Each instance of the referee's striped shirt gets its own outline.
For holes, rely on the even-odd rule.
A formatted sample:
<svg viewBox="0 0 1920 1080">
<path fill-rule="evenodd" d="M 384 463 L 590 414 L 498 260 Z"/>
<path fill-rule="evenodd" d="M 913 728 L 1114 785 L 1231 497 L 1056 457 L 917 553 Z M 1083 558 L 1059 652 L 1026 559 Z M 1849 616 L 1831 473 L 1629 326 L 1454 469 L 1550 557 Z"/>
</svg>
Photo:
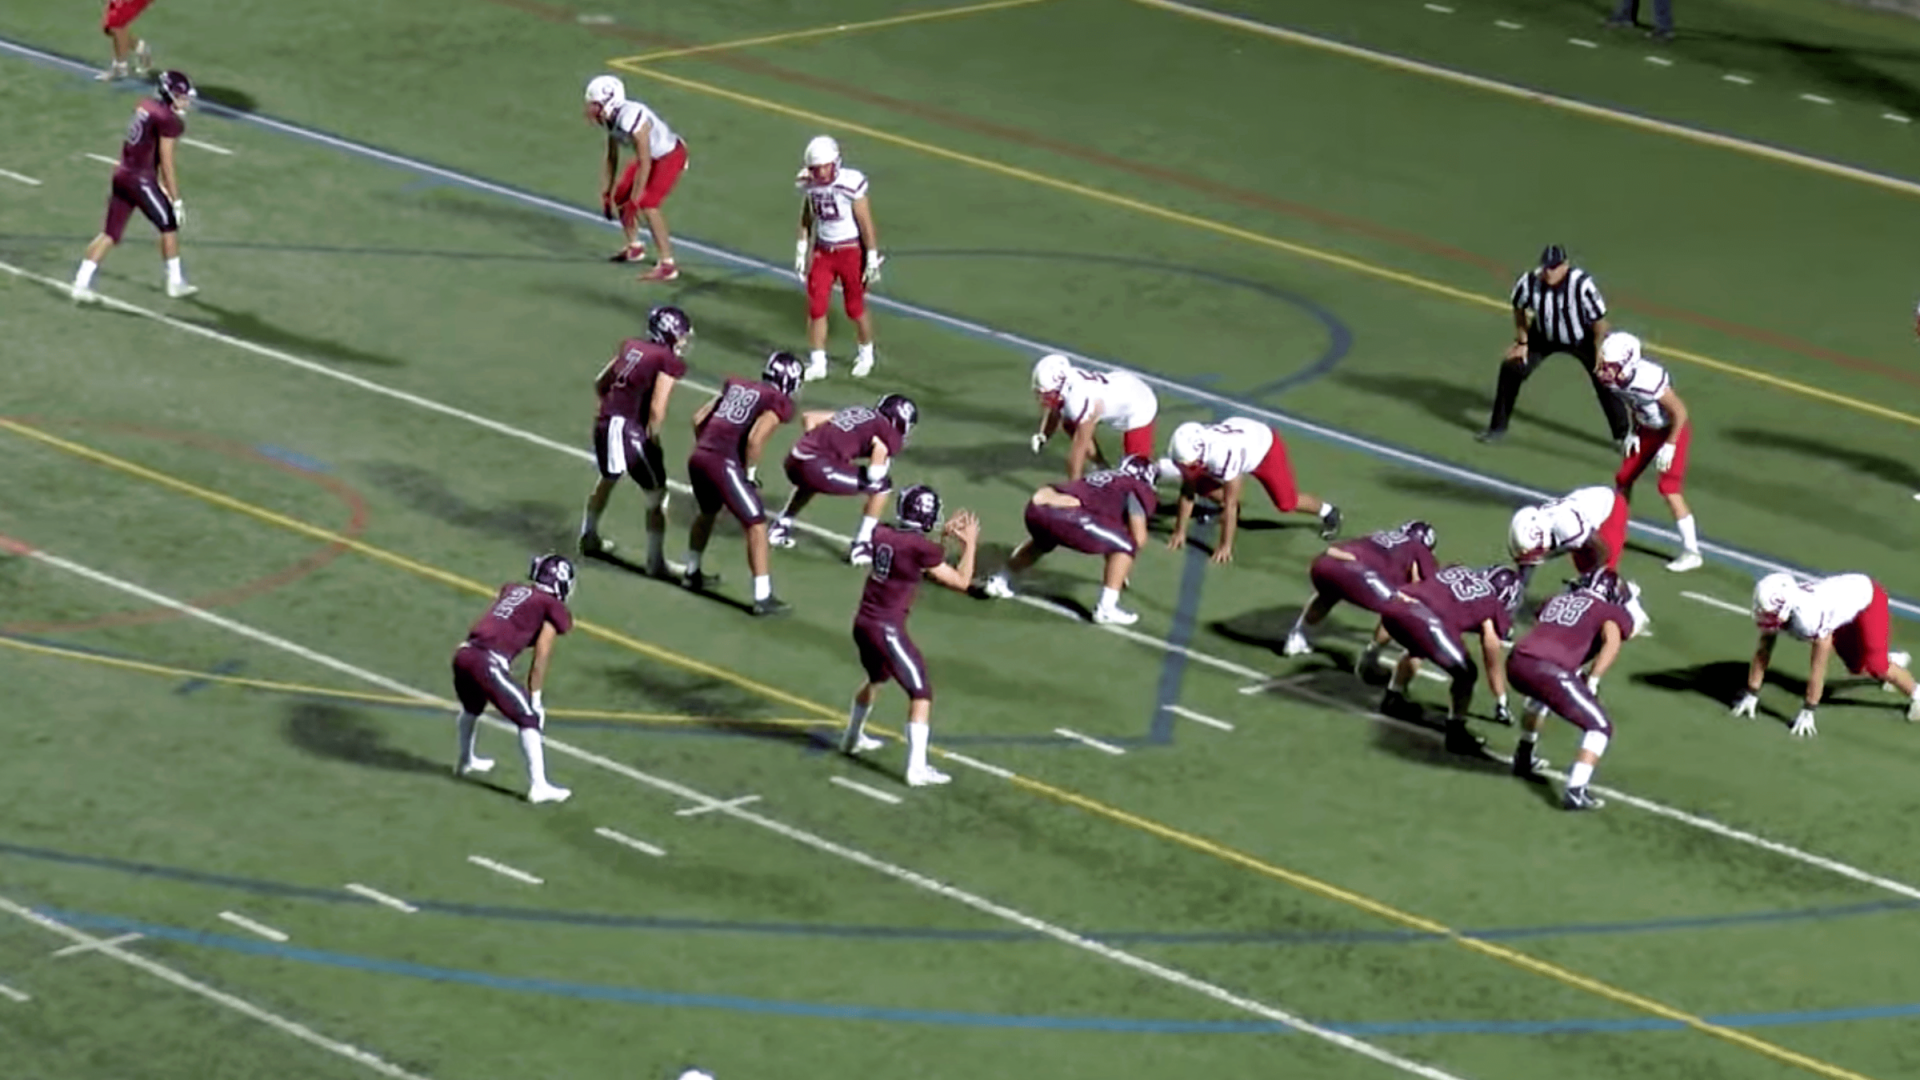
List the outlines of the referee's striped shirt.
<svg viewBox="0 0 1920 1080">
<path fill-rule="evenodd" d="M 1579 344 L 1589 337 L 1593 325 L 1605 317 L 1607 312 L 1604 299 L 1591 275 L 1582 269 L 1570 267 L 1566 277 L 1558 287 L 1549 287 L 1542 278 L 1542 271 L 1534 270 L 1523 274 L 1516 283 L 1511 296 L 1511 304 L 1515 309 L 1531 312 L 1531 332 L 1553 343 L 1569 346 Z"/>
</svg>

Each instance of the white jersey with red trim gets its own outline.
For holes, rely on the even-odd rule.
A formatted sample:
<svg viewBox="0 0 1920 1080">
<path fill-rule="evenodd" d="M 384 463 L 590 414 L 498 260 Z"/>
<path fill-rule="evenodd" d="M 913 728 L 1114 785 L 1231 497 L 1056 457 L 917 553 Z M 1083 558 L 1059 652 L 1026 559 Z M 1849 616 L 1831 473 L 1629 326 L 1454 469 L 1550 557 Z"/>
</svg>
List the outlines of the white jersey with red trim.
<svg viewBox="0 0 1920 1080">
<path fill-rule="evenodd" d="M 648 138 L 648 152 L 651 159 L 658 160 L 673 152 L 680 141 L 678 137 L 660 116 L 643 103 L 627 99 L 605 116 L 604 123 L 610 137 L 625 137 L 629 144 L 644 123 L 651 122 Z"/>
<path fill-rule="evenodd" d="M 1804 641 L 1813 641 L 1827 636 L 1856 619 L 1873 601 L 1875 582 L 1866 574 L 1850 573 L 1833 576 L 1802 584 L 1794 597 L 1791 614 L 1783 626 L 1793 636 Z"/>
<path fill-rule="evenodd" d="M 1123 432 L 1147 426 L 1153 422 L 1157 412 L 1157 400 L 1151 388 L 1140 378 L 1128 372 L 1090 372 L 1076 368 L 1071 370 L 1060 391 L 1062 419 L 1077 425 L 1087 420 L 1097 404 L 1100 414 L 1097 420 Z"/>
<path fill-rule="evenodd" d="M 1613 392 L 1631 409 L 1636 427 L 1651 431 L 1666 430 L 1671 424 L 1671 418 L 1660 400 L 1671 387 L 1670 376 L 1663 366 L 1653 361 L 1643 358 L 1635 363 L 1627 383 Z"/>
<path fill-rule="evenodd" d="M 841 165 L 835 169 L 833 179 L 825 184 L 812 183 L 809 173 L 803 172 L 797 181 L 811 209 L 816 243 L 827 246 L 840 246 L 860 240 L 859 226 L 854 215 L 854 204 L 867 196 L 868 182 L 863 172 Z"/>
<path fill-rule="evenodd" d="M 1562 498 L 1541 504 L 1539 508 L 1547 517 L 1549 554 L 1557 554 L 1583 547 L 1594 537 L 1613 511 L 1615 500 L 1614 488 L 1595 486 L 1575 490 Z"/>
<path fill-rule="evenodd" d="M 1245 418 L 1231 418 L 1222 422 L 1205 427 L 1201 445 L 1200 463 L 1210 477 L 1223 485 L 1259 467 L 1271 450 L 1275 436 L 1271 428 L 1259 421 Z"/>
</svg>

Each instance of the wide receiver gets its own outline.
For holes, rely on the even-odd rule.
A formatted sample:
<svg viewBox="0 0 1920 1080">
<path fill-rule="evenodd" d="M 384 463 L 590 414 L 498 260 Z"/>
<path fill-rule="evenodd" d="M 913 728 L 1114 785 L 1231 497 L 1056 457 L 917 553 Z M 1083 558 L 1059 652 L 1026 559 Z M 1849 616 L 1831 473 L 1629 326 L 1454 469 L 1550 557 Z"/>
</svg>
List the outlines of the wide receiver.
<svg viewBox="0 0 1920 1080">
<path fill-rule="evenodd" d="M 760 382 L 729 377 L 714 398 L 702 406 L 692 420 L 697 442 L 687 464 L 698 512 L 690 527 L 689 550 L 682 579 L 686 587 L 699 591 L 709 582 L 701 563 L 719 511 L 724 506 L 745 530 L 753 593 L 752 613 L 757 616 L 784 615 L 791 607 L 772 594 L 767 522 L 757 482 L 757 464 L 774 429 L 791 419 L 802 373 L 800 360 L 789 352 L 776 352 L 767 359 Z"/>
<path fill-rule="evenodd" d="M 533 558 L 528 583 L 510 582 L 502 585 L 485 613 L 473 625 L 465 642 L 457 648 L 452 661 L 454 689 L 459 702 L 457 775 L 484 773 L 492 770 L 495 761 L 477 756 L 475 745 L 478 718 L 489 704 L 519 729 L 519 741 L 529 775 L 528 801 L 534 804 L 567 800 L 570 790 L 550 784 L 545 773 L 542 733 L 545 717 L 542 693 L 555 640 L 574 624 L 567 603 L 575 583 L 575 568 L 569 560 L 554 553 Z M 534 651 L 524 690 L 512 677 L 512 661 L 531 644 Z"/>
<path fill-rule="evenodd" d="M 864 496 L 863 515 L 848 554 L 848 562 L 857 567 L 871 562 L 871 538 L 893 484 L 889 475 L 894 458 L 901 452 L 919 416 L 916 404 L 904 394 L 893 393 L 883 396 L 875 406 L 851 406 L 834 412 L 810 411 L 802 414 L 803 434 L 784 461 L 786 476 L 795 485 L 783 510 L 769 530 L 769 542 L 773 547 L 790 548 L 797 544 L 793 536 L 794 519 L 815 495 Z"/>
<path fill-rule="evenodd" d="M 1330 545 L 1310 566 L 1310 579 L 1315 597 L 1302 609 L 1283 646 L 1283 656 L 1303 656 L 1313 648 L 1307 637 L 1343 599 L 1377 616 L 1392 599 L 1398 587 L 1431 578 L 1438 567 L 1434 556 L 1437 534 L 1432 524 L 1414 519 L 1399 526 Z M 1371 668 L 1388 634 L 1382 625 L 1356 662 L 1355 671 L 1361 674 Z"/>
<path fill-rule="evenodd" d="M 186 280 L 180 261 L 178 231 L 185 212 L 175 168 L 175 146 L 185 129 L 185 116 L 198 96 L 192 82 L 183 72 L 168 70 L 159 77 L 155 95 L 137 104 L 123 140 L 121 161 L 113 174 L 103 231 L 89 244 L 71 285 L 72 299 L 86 304 L 99 301 L 91 286 L 95 273 L 109 251 L 120 241 L 132 213 L 137 209 L 159 230 L 159 247 L 164 260 L 167 296 L 182 299 L 199 291 Z"/>
<path fill-rule="evenodd" d="M 1501 656 L 1523 588 L 1518 573 L 1505 565 L 1476 568 L 1450 564 L 1422 582 L 1401 586 L 1381 611 L 1382 626 L 1392 639 L 1407 649 L 1407 655 L 1396 665 L 1379 709 L 1385 715 L 1406 718 L 1420 712 L 1406 695 L 1421 660 L 1434 662 L 1451 677 L 1450 708 L 1445 730 L 1447 748 L 1453 753 L 1472 754 L 1480 751 L 1481 741 L 1467 730 L 1466 718 L 1479 672 L 1460 644 L 1464 635 L 1479 636 L 1488 684 L 1496 700 L 1495 721 L 1511 725 Z"/>
<path fill-rule="evenodd" d="M 834 282 L 840 283 L 845 313 L 856 324 L 857 352 L 850 374 L 857 379 L 868 376 L 874 365 L 872 320 L 864 299 L 867 286 L 879 282 L 883 261 L 868 197 L 868 182 L 862 171 L 842 166 L 840 149 L 835 139 L 822 135 L 810 140 L 803 152 L 803 167 L 795 182 L 803 195 L 793 268 L 807 284 L 809 356 L 805 377 L 809 382 L 828 376 L 827 317 Z"/>
<path fill-rule="evenodd" d="M 1628 332 L 1613 332 L 1601 344 L 1594 378 L 1628 405 L 1634 428 L 1625 441 L 1625 458 L 1615 476 L 1615 487 L 1630 499 L 1632 484 L 1652 465 L 1658 472 L 1658 489 L 1672 513 L 1684 547 L 1681 554 L 1666 565 L 1669 571 L 1686 573 L 1703 565 L 1696 523 L 1683 494 L 1691 436 L 1690 413 L 1663 366 L 1643 356 L 1641 339 Z"/>
<path fill-rule="evenodd" d="M 1170 457 L 1183 479 L 1174 528 L 1168 546 L 1176 550 L 1184 547 L 1196 497 L 1217 495 L 1222 506 L 1220 539 L 1210 560 L 1216 564 L 1231 561 L 1238 525 L 1244 484 L 1249 473 L 1263 486 L 1278 511 L 1310 513 L 1319 517 L 1321 539 L 1332 540 L 1338 533 L 1342 516 L 1335 506 L 1312 494 L 1298 491 L 1281 434 L 1261 422 L 1245 418 L 1231 418 L 1216 424 L 1185 423 L 1176 428 L 1170 440 Z"/>
<path fill-rule="evenodd" d="M 1051 354 L 1039 358 L 1032 371 L 1033 388 L 1041 407 L 1039 427 L 1029 442 L 1033 453 L 1039 453 L 1058 429 L 1064 428 L 1071 438 L 1067 462 L 1068 480 L 1080 480 L 1090 459 L 1104 469 L 1108 465 L 1095 437 L 1098 425 L 1104 424 L 1122 432 L 1122 455 L 1137 455 L 1151 460 L 1154 453 L 1154 421 L 1157 414 L 1157 399 L 1150 387 L 1137 376 L 1125 371 L 1095 372 L 1074 367 L 1065 355 Z M 1176 473 L 1170 460 L 1162 471 L 1170 475 Z"/>
<path fill-rule="evenodd" d="M 1564 810 L 1598 810 L 1605 801 L 1588 793 L 1588 785 L 1598 761 L 1610 742 L 1613 726 L 1597 695 L 1600 681 L 1615 660 L 1623 643 L 1637 633 L 1644 621 L 1626 608 L 1633 590 L 1611 570 L 1602 568 L 1584 575 L 1541 607 L 1532 630 L 1516 645 L 1507 661 L 1507 679 L 1515 691 L 1531 699 L 1523 720 L 1521 739 L 1512 758 L 1512 772 L 1521 778 L 1533 779 L 1543 762 L 1534 757 L 1539 731 L 1549 710 L 1582 730 L 1583 735 L 1561 799 Z"/>
<path fill-rule="evenodd" d="M 606 154 L 601 171 L 601 205 L 604 218 L 620 221 L 626 244 L 611 262 L 643 263 L 647 249 L 638 236 L 638 219 L 644 215 L 657 249 L 657 264 L 639 276 L 641 280 L 670 281 L 679 277 L 663 206 L 687 164 L 687 146 L 655 112 L 642 102 L 627 100 L 623 82 L 614 75 L 600 75 L 589 81 L 585 96 L 585 118 L 603 127 L 607 134 Z M 632 150 L 633 158 L 624 172 L 618 172 L 622 148 Z"/>
<path fill-rule="evenodd" d="M 927 578 L 963 594 L 971 588 L 979 530 L 978 520 L 971 512 L 961 511 L 942 528 L 940 524 L 941 499 L 932 488 L 916 484 L 902 492 L 897 506 L 898 526 L 879 526 L 872 540 L 874 557 L 851 632 L 866 676 L 854 695 L 840 749 L 851 755 L 878 748 L 882 743 L 862 733 L 880 684 L 895 680 L 909 697 L 907 785 L 915 787 L 944 784 L 952 779 L 927 761 L 933 688 L 925 663 L 905 627 L 922 578 Z M 936 531 L 958 539 L 963 547 L 957 565 L 948 565 L 944 546 L 927 535 Z"/>
<path fill-rule="evenodd" d="M 986 581 L 982 591 L 996 600 L 1015 596 L 1010 579 L 1059 546 L 1105 558 L 1101 593 L 1091 616 L 1099 624 L 1130 625 L 1138 620 L 1138 614 L 1120 608 L 1118 601 L 1138 551 L 1146 545 L 1148 520 L 1158 506 L 1154 485 L 1158 467 L 1146 456 L 1128 455 L 1117 469 L 1093 472 L 1077 480 L 1043 486 L 1031 498 L 1024 514 L 1028 537 L 1012 553 L 1004 569 Z"/>
<path fill-rule="evenodd" d="M 1535 569 L 1550 557 L 1569 554 L 1577 572 L 1583 575 L 1601 568 L 1617 570 L 1624 547 L 1629 518 L 1626 496 L 1617 488 L 1594 486 L 1578 489 L 1560 498 L 1517 510 L 1510 521 L 1509 550 L 1521 573 L 1523 582 L 1530 580 Z M 1629 594 L 1624 604 L 1643 625 L 1649 620 L 1638 599 L 1638 586 L 1625 582 Z"/>
<path fill-rule="evenodd" d="M 692 346 L 693 328 L 690 318 L 678 307 L 660 306 L 648 313 L 647 337 L 624 340 L 594 382 L 599 405 L 592 439 L 599 478 L 587 500 L 579 540 L 580 552 L 590 556 L 609 553 L 615 545 L 598 534 L 599 520 L 621 475 L 630 475 L 646 496 L 647 572 L 657 577 L 665 576 L 664 537 L 666 525 L 667 477 L 659 435 L 674 385 L 686 372 L 685 352 Z"/>
<path fill-rule="evenodd" d="M 1771 573 L 1756 582 L 1752 609 L 1760 637 L 1750 665 L 1745 690 L 1733 707 L 1733 715 L 1752 718 L 1780 630 L 1813 646 L 1804 702 L 1790 730 L 1797 737 L 1817 735 L 1815 712 L 1823 697 L 1828 659 L 1837 653 L 1851 674 L 1864 674 L 1909 697 L 1908 721 L 1920 721 L 1920 689 L 1909 669 L 1910 655 L 1888 650 L 1890 620 L 1887 595 L 1881 585 L 1863 573 L 1842 574 L 1802 584 L 1786 573 Z"/>
</svg>

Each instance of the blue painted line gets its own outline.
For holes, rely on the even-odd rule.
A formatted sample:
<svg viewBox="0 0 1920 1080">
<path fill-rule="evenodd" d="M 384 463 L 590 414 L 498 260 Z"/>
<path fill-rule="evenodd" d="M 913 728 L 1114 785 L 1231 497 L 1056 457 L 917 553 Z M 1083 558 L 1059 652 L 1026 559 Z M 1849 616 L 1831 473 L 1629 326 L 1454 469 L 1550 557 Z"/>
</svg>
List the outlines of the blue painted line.
<svg viewBox="0 0 1920 1080">
<path fill-rule="evenodd" d="M 307 472 L 324 474 L 333 471 L 327 464 L 309 456 L 290 449 L 270 444 L 258 444 L 253 448 L 260 454 Z"/>
<path fill-rule="evenodd" d="M 1180 703 L 1188 660 L 1186 649 L 1192 644 L 1198 623 L 1198 612 L 1209 562 L 1208 554 L 1191 541 L 1183 551 L 1181 577 L 1167 641 L 1170 648 L 1165 651 L 1150 718 L 1147 742 L 1156 745 L 1170 744 L 1174 737 L 1176 718 L 1166 707 Z M 1208 539 L 1200 530 L 1215 530 L 1215 525 L 1189 528 L 1189 541 Z"/>
<path fill-rule="evenodd" d="M 174 690 L 175 694 L 185 696 L 216 684 L 208 680 L 194 677 L 183 682 Z M 210 669 L 209 673 L 219 675 L 232 675 L 245 668 L 245 660 L 231 659 L 217 664 Z"/>
<path fill-rule="evenodd" d="M 543 996 L 654 1007 L 710 1009 L 751 1014 L 960 1027 L 1149 1034 L 1287 1034 L 1294 1030 L 1269 1021 L 1208 1021 L 1070 1016 L 1033 1016 L 793 1001 L 713 994 L 699 994 L 452 969 L 413 962 L 361 956 L 94 914 L 39 909 L 41 914 L 79 928 L 118 933 L 135 932 L 148 938 L 241 954 L 354 971 Z M 1650 1017 L 1629 1019 L 1487 1020 L 1474 1019 L 1322 1023 L 1323 1027 L 1357 1036 L 1483 1035 L 1544 1035 L 1688 1030 L 1682 1022 Z M 1920 1003 L 1800 1011 L 1726 1014 L 1706 1017 L 1711 1023 L 1733 1028 L 1788 1026 L 1920 1017 Z"/>
</svg>

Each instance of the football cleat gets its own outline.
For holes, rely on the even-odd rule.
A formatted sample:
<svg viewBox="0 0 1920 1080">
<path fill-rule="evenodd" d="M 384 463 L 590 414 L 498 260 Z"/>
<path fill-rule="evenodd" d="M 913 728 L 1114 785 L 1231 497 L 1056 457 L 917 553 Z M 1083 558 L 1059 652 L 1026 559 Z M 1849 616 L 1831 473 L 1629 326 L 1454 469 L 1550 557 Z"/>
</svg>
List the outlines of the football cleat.
<svg viewBox="0 0 1920 1080">
<path fill-rule="evenodd" d="M 870 566 L 873 560 L 872 545 L 866 541 L 855 541 L 850 547 L 847 559 L 848 563 L 853 566 Z"/>
<path fill-rule="evenodd" d="M 1506 435 L 1506 430 L 1489 428 L 1478 433 L 1475 437 L 1476 441 L 1486 444 L 1494 444 L 1503 440 Z"/>
<path fill-rule="evenodd" d="M 645 261 L 646 247 L 644 243 L 636 242 L 611 255 L 607 261 L 614 263 L 640 263 Z"/>
<path fill-rule="evenodd" d="M 647 271 L 638 276 L 638 280 L 645 281 L 659 281 L 663 282 L 676 280 L 680 275 L 676 263 L 668 261 L 662 261 Z"/>
<path fill-rule="evenodd" d="M 127 78 L 129 74 L 128 65 L 123 61 L 113 61 L 108 68 L 101 71 L 95 75 L 95 81 L 110 82 Z"/>
<path fill-rule="evenodd" d="M 929 765 L 917 767 L 909 767 L 905 774 L 905 781 L 909 787 L 922 787 L 948 784 L 952 779 L 949 775 Z"/>
<path fill-rule="evenodd" d="M 1666 565 L 1666 569 L 1671 572 L 1681 573 L 1700 568 L 1703 564 L 1703 556 L 1697 551 L 1685 551 Z"/>
<path fill-rule="evenodd" d="M 70 294 L 73 301 L 77 303 L 88 304 L 100 303 L 101 296 L 89 287 L 76 285 L 71 287 Z"/>
<path fill-rule="evenodd" d="M 1445 729 L 1445 747 L 1449 753 L 1465 756 L 1485 756 L 1484 740 L 1472 734 L 1465 725 L 1464 721 L 1457 718 L 1448 718 Z"/>
<path fill-rule="evenodd" d="M 1319 535 L 1322 540 L 1332 540 L 1339 535 L 1342 523 L 1342 516 L 1340 510 L 1331 504 L 1326 504 L 1327 512 L 1323 518 Z"/>
<path fill-rule="evenodd" d="M 583 556 L 591 557 L 605 555 L 613 552 L 617 546 L 614 541 L 603 538 L 596 533 L 589 532 L 581 535 L 579 539 L 579 550 Z"/>
<path fill-rule="evenodd" d="M 829 373 L 828 361 L 823 353 L 808 361 L 804 374 L 804 381 L 812 382 L 827 378 Z"/>
<path fill-rule="evenodd" d="M 475 756 L 461 761 L 456 764 L 454 771 L 456 776 L 464 776 L 474 774 L 484 774 L 490 772 L 494 767 L 496 762 L 492 759 Z"/>
<path fill-rule="evenodd" d="M 167 294 L 170 298 L 179 299 L 190 297 L 198 293 L 200 289 L 184 280 L 169 281 L 166 287 Z"/>
<path fill-rule="evenodd" d="M 1354 674 L 1363 679 L 1377 666 L 1380 654 L 1380 646 L 1370 642 L 1356 656 L 1354 664 Z"/>
<path fill-rule="evenodd" d="M 1390 718 L 1416 721 L 1422 719 L 1423 713 L 1419 705 L 1413 702 L 1402 692 L 1388 689 L 1384 694 L 1377 711 L 1381 714 Z"/>
<path fill-rule="evenodd" d="M 793 526 L 790 518 L 782 517 L 771 524 L 768 531 L 768 542 L 771 547 L 786 549 L 797 547 L 797 541 L 793 534 Z"/>
<path fill-rule="evenodd" d="M 1309 654 L 1313 649 L 1304 634 L 1293 632 L 1285 639 L 1281 652 L 1284 657 L 1295 657 Z M 1357 669 L 1360 664 L 1356 664 Z"/>
<path fill-rule="evenodd" d="M 1092 616 L 1092 620 L 1095 624 L 1104 625 L 1130 626 L 1138 621 L 1139 617 L 1137 613 L 1124 610 L 1116 606 L 1102 606 L 1095 609 Z"/>
<path fill-rule="evenodd" d="M 1911 699 L 1909 707 L 1906 714 L 1906 718 L 1910 722 L 1920 723 L 1920 694 L 1918 694 Z"/>
<path fill-rule="evenodd" d="M 1016 595 L 1006 575 L 1002 574 L 997 574 L 988 578 L 981 586 L 982 593 L 989 598 L 998 599 L 1011 599 Z"/>
<path fill-rule="evenodd" d="M 681 584 L 686 588 L 693 591 L 704 591 L 710 586 L 718 583 L 718 575 L 709 575 L 700 570 L 690 569 L 682 572 L 681 579 Z"/>
<path fill-rule="evenodd" d="M 850 744 L 843 740 L 840 746 L 841 752 L 851 756 L 882 749 L 885 745 L 883 740 L 862 733 Z"/>
<path fill-rule="evenodd" d="M 143 40 L 139 40 L 136 44 L 134 55 L 134 70 L 140 75 L 144 76 L 150 74 L 152 70 L 152 57 L 149 44 Z"/>
<path fill-rule="evenodd" d="M 873 352 L 869 351 L 857 355 L 856 359 L 850 369 L 849 374 L 855 378 L 865 378 L 871 373 L 875 364 L 875 358 Z"/>
<path fill-rule="evenodd" d="M 752 608 L 752 615 L 756 617 L 769 617 L 784 616 L 790 614 L 793 609 L 791 605 L 770 594 L 767 598 L 754 601 Z"/>
<path fill-rule="evenodd" d="M 1591 794 L 1586 785 L 1576 787 L 1569 787 L 1564 791 L 1561 803 L 1562 809 L 1570 811 L 1597 810 L 1605 805 L 1605 800 Z"/>
<path fill-rule="evenodd" d="M 564 802 L 572 795 L 570 789 L 548 783 L 530 787 L 526 797 L 529 804 L 559 803 Z"/>
</svg>

